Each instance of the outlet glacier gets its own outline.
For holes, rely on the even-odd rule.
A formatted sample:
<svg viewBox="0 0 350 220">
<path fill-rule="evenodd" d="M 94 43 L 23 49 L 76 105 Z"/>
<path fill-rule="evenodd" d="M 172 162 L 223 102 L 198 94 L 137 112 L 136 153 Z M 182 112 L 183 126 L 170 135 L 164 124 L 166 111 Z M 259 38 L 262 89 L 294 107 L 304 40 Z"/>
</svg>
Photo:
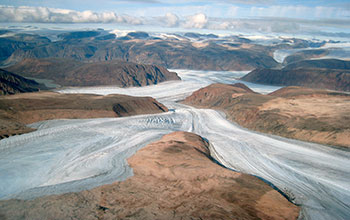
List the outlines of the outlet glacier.
<svg viewBox="0 0 350 220">
<path fill-rule="evenodd" d="M 350 153 L 336 148 L 273 136 L 250 131 L 228 121 L 223 113 L 208 109 L 198 109 L 175 102 L 183 99 L 194 91 L 215 82 L 230 83 L 240 82 L 236 79 L 248 72 L 224 72 L 177 70 L 183 81 L 175 81 L 139 88 L 124 88 L 110 87 L 67 88 L 58 91 L 64 93 L 91 93 L 104 95 L 113 93 L 137 96 L 152 96 L 164 104 L 171 110 L 167 113 L 119 118 L 110 118 L 43 121 L 29 125 L 38 131 L 0 140 L 0 199 L 20 198 L 29 199 L 44 195 L 78 191 L 110 183 L 117 180 L 123 180 L 132 175 L 132 170 L 125 161 L 142 147 L 168 133 L 175 131 L 188 131 L 201 135 L 210 141 L 212 154 L 223 165 L 234 170 L 258 176 L 273 185 L 302 207 L 301 217 L 305 219 L 350 219 Z M 272 92 L 280 87 L 244 83 L 257 92 L 264 93 Z"/>
</svg>

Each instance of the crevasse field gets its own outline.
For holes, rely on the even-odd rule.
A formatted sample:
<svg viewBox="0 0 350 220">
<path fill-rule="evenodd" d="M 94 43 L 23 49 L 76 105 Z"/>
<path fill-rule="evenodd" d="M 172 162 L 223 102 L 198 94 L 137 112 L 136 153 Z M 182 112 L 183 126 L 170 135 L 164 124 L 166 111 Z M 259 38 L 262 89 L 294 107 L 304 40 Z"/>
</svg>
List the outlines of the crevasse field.
<svg viewBox="0 0 350 220">
<path fill-rule="evenodd" d="M 44 195 L 84 190 L 118 180 L 123 180 L 132 175 L 132 170 L 127 164 L 126 160 L 142 147 L 168 133 L 175 131 L 188 131 L 196 133 L 208 139 L 211 143 L 211 151 L 218 161 L 229 168 L 261 177 L 289 195 L 302 207 L 302 218 L 307 219 L 349 219 L 350 213 L 350 153 L 330 147 L 261 134 L 244 129 L 226 120 L 222 113 L 207 109 L 197 109 L 177 103 L 196 90 L 215 82 L 233 83 L 238 82 L 235 78 L 243 75 L 247 72 L 224 72 L 177 70 L 183 81 L 174 81 L 141 88 L 96 87 L 86 88 L 69 88 L 58 91 L 64 93 L 91 93 L 104 95 L 114 93 L 138 96 L 152 96 L 167 106 L 171 111 L 162 114 L 144 115 L 130 117 L 76 120 L 52 120 L 32 124 L 31 127 L 39 129 L 34 132 L 8 138 L 0 141 L 0 199 L 18 198 L 29 199 Z M 278 87 L 266 86 L 247 83 L 245 84 L 257 92 L 266 93 L 278 89 Z"/>
</svg>

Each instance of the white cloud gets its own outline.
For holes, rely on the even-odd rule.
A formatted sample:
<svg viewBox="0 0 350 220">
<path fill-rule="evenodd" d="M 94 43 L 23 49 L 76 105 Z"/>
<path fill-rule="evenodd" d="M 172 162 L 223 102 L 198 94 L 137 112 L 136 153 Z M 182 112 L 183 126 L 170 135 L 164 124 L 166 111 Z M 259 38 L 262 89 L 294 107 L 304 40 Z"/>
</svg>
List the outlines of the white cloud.
<svg viewBox="0 0 350 220">
<path fill-rule="evenodd" d="M 206 24 L 208 23 L 208 19 L 206 15 L 202 13 L 200 13 L 190 16 L 188 16 L 183 24 L 184 27 L 187 28 L 196 28 L 198 29 L 205 28 Z"/>
<path fill-rule="evenodd" d="M 256 32 L 273 33 L 288 33 L 293 34 L 304 33 L 339 32 L 339 36 L 345 30 L 349 30 L 350 26 L 350 20 L 346 13 L 350 13 L 344 10 L 343 11 L 338 8 L 320 7 L 310 8 L 302 6 L 273 6 L 265 8 L 261 7 L 250 7 L 250 13 L 253 18 L 218 17 L 216 17 L 211 14 L 202 12 L 198 13 L 198 11 L 206 11 L 204 7 L 194 8 L 188 8 L 186 16 L 178 16 L 182 13 L 174 13 L 167 11 L 158 10 L 164 13 L 157 13 L 163 16 L 149 16 L 137 17 L 126 15 L 119 15 L 113 12 L 76 11 L 74 10 L 40 7 L 35 7 L 21 6 L 17 7 L 0 5 L 0 22 L 53 23 L 122 23 L 136 25 L 143 25 L 195 29 L 228 30 L 228 31 L 252 33 Z M 241 8 L 233 6 L 226 9 L 226 13 L 233 15 L 240 13 Z M 300 15 L 310 13 L 312 18 L 319 18 L 317 19 L 300 19 Z M 286 13 L 291 13 L 290 17 L 282 16 Z M 336 16 L 342 15 L 341 19 Z M 199 9 L 195 12 L 193 9 Z"/>
<path fill-rule="evenodd" d="M 76 11 L 72 10 L 51 8 L 41 7 L 34 7 L 22 6 L 18 7 L 8 6 L 0 6 L 0 22 L 22 22 L 55 23 L 110 23 L 114 22 L 121 23 L 138 24 L 142 24 L 142 21 L 138 18 L 130 16 L 124 15 L 118 15 L 113 12 L 103 12 L 99 13 L 88 10 L 89 11 Z"/>
<path fill-rule="evenodd" d="M 179 18 L 176 14 L 170 13 L 166 13 L 165 18 L 166 25 L 169 27 L 173 27 L 177 26 L 179 22 Z"/>
</svg>

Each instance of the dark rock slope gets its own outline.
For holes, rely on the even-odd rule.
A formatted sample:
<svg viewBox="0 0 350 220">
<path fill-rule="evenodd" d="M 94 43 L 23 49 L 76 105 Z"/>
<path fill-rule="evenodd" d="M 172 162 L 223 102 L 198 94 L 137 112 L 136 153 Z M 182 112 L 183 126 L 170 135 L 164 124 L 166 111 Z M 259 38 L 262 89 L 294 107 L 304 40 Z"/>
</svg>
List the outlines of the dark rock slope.
<svg viewBox="0 0 350 220">
<path fill-rule="evenodd" d="M 304 60 L 297 62 L 292 63 L 287 65 L 284 69 L 289 69 L 308 68 L 316 68 L 335 69 L 346 70 L 350 70 L 350 61 L 341 60 L 337 59 L 315 59 L 313 60 Z"/>
<path fill-rule="evenodd" d="M 330 52 L 326 49 L 313 49 L 311 50 L 303 50 L 295 53 L 286 57 L 283 62 L 284 65 L 287 65 L 292 63 L 315 58 L 320 58 L 327 55 Z"/>
<path fill-rule="evenodd" d="M 45 86 L 36 82 L 37 81 L 27 79 L 18 75 L 12 73 L 2 69 L 0 69 L 0 95 L 6 95 L 19 93 L 26 92 L 35 92 L 40 90 L 41 89 L 45 89 Z"/>
<path fill-rule="evenodd" d="M 257 69 L 240 78 L 245 81 L 256 83 L 272 85 L 291 86 L 300 86 L 312 88 L 317 88 L 344 91 L 350 91 L 350 75 L 349 62 L 330 59 L 327 60 L 303 61 L 291 64 L 282 69 Z"/>
<path fill-rule="evenodd" d="M 84 63 L 70 59 L 50 58 L 45 59 L 26 59 L 17 64 L 7 68 L 9 70 L 24 76 L 47 79 L 51 79 L 56 83 L 62 86 L 88 86 L 111 85 L 116 85 L 121 87 L 140 86 L 155 84 L 169 80 L 178 80 L 180 79 L 175 72 L 170 72 L 163 67 L 155 65 L 145 65 L 121 61 L 110 61 L 91 63 Z"/>
</svg>

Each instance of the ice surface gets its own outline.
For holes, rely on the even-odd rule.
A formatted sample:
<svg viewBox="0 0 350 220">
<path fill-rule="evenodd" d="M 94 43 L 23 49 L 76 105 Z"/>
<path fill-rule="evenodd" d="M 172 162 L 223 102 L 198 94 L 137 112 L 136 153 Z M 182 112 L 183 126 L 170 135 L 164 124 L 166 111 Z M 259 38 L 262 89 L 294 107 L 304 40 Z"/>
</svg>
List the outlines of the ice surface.
<svg viewBox="0 0 350 220">
<path fill-rule="evenodd" d="M 79 92 L 103 94 L 118 93 L 139 96 L 153 96 L 174 110 L 163 114 L 132 116 L 134 117 L 73 120 L 54 120 L 35 123 L 30 126 L 39 129 L 34 132 L 8 138 L 0 141 L 0 198 L 33 198 L 42 195 L 82 190 L 124 179 L 132 175 L 132 171 L 127 165 L 126 159 L 140 148 L 164 135 L 173 131 L 188 131 L 196 133 L 208 139 L 212 144 L 212 152 L 221 163 L 230 168 L 262 177 L 295 199 L 298 204 L 302 204 L 302 214 L 305 219 L 349 219 L 350 207 L 350 153 L 330 147 L 261 134 L 244 129 L 226 120 L 223 114 L 214 110 L 193 108 L 174 102 L 182 99 L 197 89 L 214 82 L 235 83 L 235 78 L 246 74 L 241 72 L 219 72 L 178 70 L 183 81 L 174 81 L 141 88 L 128 88 L 124 89 L 112 87 L 70 88 L 60 91 L 67 93 L 75 93 Z M 267 93 L 279 88 L 252 84 L 247 84 L 256 91 Z"/>
</svg>

